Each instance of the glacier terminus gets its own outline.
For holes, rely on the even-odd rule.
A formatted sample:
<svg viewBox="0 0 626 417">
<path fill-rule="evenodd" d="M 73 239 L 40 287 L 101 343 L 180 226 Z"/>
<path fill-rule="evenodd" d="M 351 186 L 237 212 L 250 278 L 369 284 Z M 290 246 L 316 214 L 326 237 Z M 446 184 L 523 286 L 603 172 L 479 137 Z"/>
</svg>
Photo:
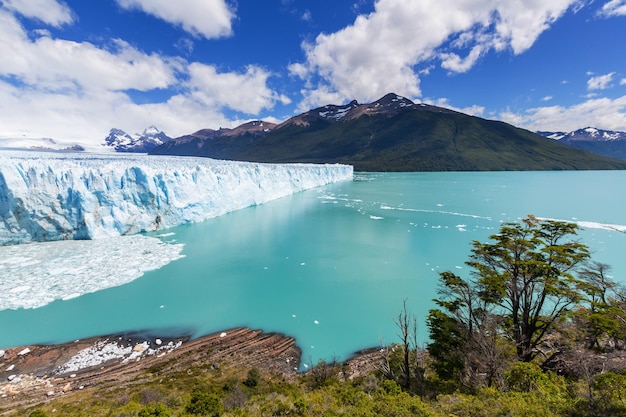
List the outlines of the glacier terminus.
<svg viewBox="0 0 626 417">
<path fill-rule="evenodd" d="M 226 161 L 203 158 L 137 155 L 111 155 L 41 152 L 1 152 L 0 157 L 0 245 L 63 240 L 91 240 L 157 230 L 200 221 L 235 210 L 263 203 L 301 191 L 339 181 L 352 179 L 354 169 L 349 165 L 311 164 L 266 164 Z"/>
</svg>

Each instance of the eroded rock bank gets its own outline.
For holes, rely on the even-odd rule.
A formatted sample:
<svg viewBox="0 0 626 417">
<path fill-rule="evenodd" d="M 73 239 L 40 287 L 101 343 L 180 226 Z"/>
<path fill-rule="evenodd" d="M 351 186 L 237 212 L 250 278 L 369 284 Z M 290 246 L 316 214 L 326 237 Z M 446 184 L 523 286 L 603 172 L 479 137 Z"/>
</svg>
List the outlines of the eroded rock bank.
<svg viewBox="0 0 626 417">
<path fill-rule="evenodd" d="M 192 369 L 203 371 L 214 369 L 238 368 L 245 369 L 256 368 L 282 375 L 285 379 L 295 378 L 300 364 L 301 353 L 294 339 L 277 333 L 266 333 L 246 328 L 237 328 L 191 340 L 187 337 L 169 338 L 131 336 L 127 335 L 97 337 L 56 345 L 42 345 L 18 347 L 0 350 L 0 412 L 13 410 L 17 407 L 27 407 L 80 390 L 93 388 L 103 389 L 141 383 L 142 379 L 150 379 L 150 369 L 166 374 L 177 370 Z"/>
</svg>

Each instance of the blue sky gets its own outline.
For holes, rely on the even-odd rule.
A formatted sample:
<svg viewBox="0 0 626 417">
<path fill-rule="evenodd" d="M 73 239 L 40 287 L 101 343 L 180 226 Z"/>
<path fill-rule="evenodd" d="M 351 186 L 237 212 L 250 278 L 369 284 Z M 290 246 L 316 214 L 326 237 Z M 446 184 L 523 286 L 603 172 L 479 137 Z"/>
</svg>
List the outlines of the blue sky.
<svg viewBox="0 0 626 417">
<path fill-rule="evenodd" d="M 314 107 L 351 101 L 370 102 L 391 91 L 416 101 L 445 106 L 485 118 L 501 120 L 532 130 L 572 130 L 588 126 L 626 131 L 626 0 L 236 0 L 0 0 L 0 137 L 45 137 L 99 144 L 113 126 L 134 133 L 152 124 L 174 137 L 205 128 L 232 127 L 255 118 L 278 122 Z"/>
</svg>

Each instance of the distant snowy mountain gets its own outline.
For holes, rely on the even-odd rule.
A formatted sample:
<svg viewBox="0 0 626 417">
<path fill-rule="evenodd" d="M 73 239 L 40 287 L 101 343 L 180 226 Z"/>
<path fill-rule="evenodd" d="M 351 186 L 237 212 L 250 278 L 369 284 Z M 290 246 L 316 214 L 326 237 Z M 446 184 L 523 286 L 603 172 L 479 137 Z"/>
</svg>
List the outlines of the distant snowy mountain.
<svg viewBox="0 0 626 417">
<path fill-rule="evenodd" d="M 63 151 L 74 152 L 85 151 L 85 148 L 81 144 L 73 142 L 64 141 L 60 141 L 50 138 L 0 138 L 0 149 L 13 149 L 53 151 Z"/>
<path fill-rule="evenodd" d="M 604 156 L 626 160 L 626 132 L 604 130 L 591 127 L 587 127 L 567 133 L 563 132 L 536 132 L 539 134 L 546 137 L 557 140 L 561 143 L 580 149 L 586 150 Z"/>
<path fill-rule="evenodd" d="M 140 134 L 135 134 L 131 135 L 120 129 L 115 128 L 111 129 L 103 144 L 105 146 L 113 149 L 118 152 L 126 152 L 145 153 L 149 152 L 156 147 L 170 141 L 171 138 L 154 126 L 150 126 Z"/>
</svg>

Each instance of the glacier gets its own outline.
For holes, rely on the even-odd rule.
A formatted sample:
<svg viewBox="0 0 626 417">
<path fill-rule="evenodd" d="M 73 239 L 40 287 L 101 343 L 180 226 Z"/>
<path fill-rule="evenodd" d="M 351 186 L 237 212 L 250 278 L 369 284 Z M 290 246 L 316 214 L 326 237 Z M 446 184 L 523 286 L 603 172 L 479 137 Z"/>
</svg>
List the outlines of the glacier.
<svg viewBox="0 0 626 417">
<path fill-rule="evenodd" d="M 111 155 L 40 152 L 17 152 L 5 151 L 0 154 L 0 245 L 5 245 L 62 240 L 90 240 L 164 229 L 187 223 L 197 222 L 232 211 L 263 203 L 301 191 L 339 181 L 352 179 L 354 169 L 349 165 L 326 164 L 267 164 L 214 160 L 205 158 L 135 155 Z"/>
</svg>

